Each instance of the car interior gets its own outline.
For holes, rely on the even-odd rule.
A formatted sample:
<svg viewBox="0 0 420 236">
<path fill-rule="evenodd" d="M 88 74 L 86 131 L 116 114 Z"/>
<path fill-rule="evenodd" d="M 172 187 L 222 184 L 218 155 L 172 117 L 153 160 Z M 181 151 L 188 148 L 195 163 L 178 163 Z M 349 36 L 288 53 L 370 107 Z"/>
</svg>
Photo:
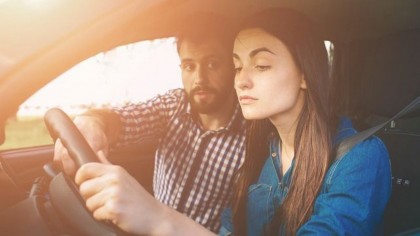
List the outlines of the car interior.
<svg viewBox="0 0 420 236">
<path fill-rule="evenodd" d="M 163 0 L 152 3 L 126 0 L 119 3 L 110 0 L 96 1 L 80 4 L 73 3 L 63 6 L 56 6 L 56 13 L 66 8 L 74 11 L 63 17 L 68 20 L 80 10 L 80 16 L 66 32 L 61 29 L 52 32 L 48 41 L 42 41 L 34 35 L 33 47 L 27 46 L 13 52 L 21 53 L 15 64 L 2 63 L 2 53 L 12 51 L 4 48 L 10 43 L 9 47 L 20 47 L 19 41 L 6 41 L 0 48 L 0 97 L 0 109 L 4 112 L 0 115 L 1 137 L 5 138 L 4 130 L 8 119 L 14 115 L 19 105 L 33 93 L 58 75 L 79 62 L 99 52 L 132 42 L 173 36 L 183 15 L 201 11 L 211 11 L 223 14 L 238 22 L 245 16 L 261 9 L 280 6 L 293 8 L 305 13 L 315 22 L 325 39 L 333 44 L 331 72 L 335 82 L 336 103 L 335 108 L 339 114 L 349 116 L 359 131 L 366 130 L 388 120 L 420 96 L 420 1 L 410 0 L 403 1 L 385 0 L 379 2 L 351 1 L 347 2 L 330 0 L 309 1 L 265 0 L 200 1 L 188 0 Z M 77 227 L 80 222 L 70 223 L 50 215 L 51 204 L 44 200 L 28 200 L 33 191 L 48 192 L 48 183 L 40 183 L 40 176 L 51 175 L 51 163 L 53 155 L 53 145 L 0 151 L 0 232 L 9 232 L 13 235 L 35 235 L 36 230 L 50 231 L 50 235 L 82 235 Z M 414 235 L 420 232 L 420 104 L 416 103 L 410 112 L 389 122 L 375 134 L 383 140 L 389 152 L 392 171 L 392 195 L 384 216 L 384 235 Z M 139 144 L 112 151 L 109 158 L 113 163 L 125 167 L 152 194 L 154 154 L 159 140 L 146 140 Z M 0 11 L 0 28 L 14 32 L 31 22 L 22 23 L 12 30 L 5 26 L 1 17 L 7 11 L 8 22 L 14 22 L 11 12 L 15 9 L 11 1 L 4 3 L 0 2 L 6 6 Z M 107 235 L 123 235 L 113 230 Z M 88 233 L 82 230 L 85 235 L 95 235 L 98 231 Z M 37 213 L 27 213 L 29 208 Z M 42 185 L 42 190 L 33 187 Z M 51 26 L 52 30 L 60 28 Z"/>
<path fill-rule="evenodd" d="M 411 30 L 391 34 L 383 37 L 371 44 L 368 49 L 363 50 L 364 55 L 358 59 L 363 61 L 362 68 L 354 68 L 354 71 L 360 71 L 358 75 L 353 77 L 359 77 L 361 89 L 359 96 L 354 96 L 360 98 L 355 106 L 355 122 L 359 124 L 361 130 L 373 125 L 396 114 L 420 94 L 420 69 L 418 65 L 420 58 L 420 30 Z M 416 185 L 419 181 L 419 173 L 418 168 L 420 164 L 418 159 L 420 151 L 419 147 L 420 141 L 420 110 L 417 104 L 417 109 L 399 119 L 391 121 L 388 125 L 376 134 L 384 141 L 389 152 L 392 169 L 393 185 L 392 195 L 385 216 L 385 232 L 392 234 L 417 227 L 420 218 L 419 189 Z"/>
</svg>

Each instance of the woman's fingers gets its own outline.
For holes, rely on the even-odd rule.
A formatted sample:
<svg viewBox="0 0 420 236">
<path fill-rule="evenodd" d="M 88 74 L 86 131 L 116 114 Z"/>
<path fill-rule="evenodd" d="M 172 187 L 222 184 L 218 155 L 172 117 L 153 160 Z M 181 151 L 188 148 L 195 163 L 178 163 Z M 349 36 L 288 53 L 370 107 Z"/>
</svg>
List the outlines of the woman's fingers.
<svg viewBox="0 0 420 236">
<path fill-rule="evenodd" d="M 104 169 L 106 169 L 106 168 L 102 166 L 100 166 L 104 164 L 91 162 L 89 163 L 83 164 L 77 171 L 75 177 L 75 183 L 80 186 L 82 183 L 90 179 L 97 178 L 103 175 L 103 173 L 105 173 Z"/>
<path fill-rule="evenodd" d="M 75 181 L 79 186 L 79 190 L 82 196 L 87 202 L 88 208 L 93 211 L 100 205 L 107 201 L 112 201 L 119 198 L 122 195 L 125 178 L 124 177 L 124 171 L 121 167 L 112 165 L 97 163 L 87 163 L 80 168 L 77 172 L 75 177 Z"/>
<path fill-rule="evenodd" d="M 118 221 L 119 218 L 116 216 L 115 211 L 113 211 L 111 210 L 115 207 L 109 206 L 113 203 L 109 201 L 108 201 L 103 204 L 99 205 L 99 207 L 92 211 L 93 215 L 94 218 L 98 220 L 105 221 L 109 221 L 116 225 L 118 225 L 119 222 Z"/>
<path fill-rule="evenodd" d="M 125 192 L 124 190 L 126 178 L 122 167 L 97 163 L 89 163 L 82 166 L 76 173 L 76 183 L 79 184 L 79 190 L 86 203 L 86 207 L 92 212 L 95 219 L 99 220 L 112 221 L 115 225 L 123 215 L 124 202 L 130 202 L 125 200 L 124 200 L 130 192 L 127 188 Z"/>
<path fill-rule="evenodd" d="M 118 194 L 116 189 L 118 188 L 117 186 L 113 186 L 113 187 L 102 188 L 101 190 L 90 196 L 86 198 L 86 207 L 92 212 L 94 212 L 100 208 L 106 206 L 107 211 L 112 212 L 114 216 L 119 210 L 118 205 L 119 207 L 118 200 L 119 202 Z"/>
<path fill-rule="evenodd" d="M 122 167 L 100 163 L 88 163 L 83 165 L 76 173 L 75 180 L 79 186 L 79 190 L 86 202 L 86 206 L 93 215 L 96 220 L 107 221 L 111 222 L 125 231 L 140 234 L 146 234 L 153 232 L 154 228 L 166 215 L 166 206 L 162 204 L 155 199 L 126 171 Z"/>
</svg>

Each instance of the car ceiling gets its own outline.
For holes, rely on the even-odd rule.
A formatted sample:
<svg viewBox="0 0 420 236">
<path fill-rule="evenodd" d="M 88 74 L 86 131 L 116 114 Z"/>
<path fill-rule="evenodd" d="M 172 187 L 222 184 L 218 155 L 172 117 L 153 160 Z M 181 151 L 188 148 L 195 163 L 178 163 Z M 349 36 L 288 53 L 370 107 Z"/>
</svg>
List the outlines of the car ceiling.
<svg viewBox="0 0 420 236">
<path fill-rule="evenodd" d="M 399 1 L 395 0 L 368 1 L 364 0 L 341 1 L 333 0 L 238 0 L 151 0 L 147 1 L 131 0 L 91 0 L 87 1 L 81 0 L 66 1 L 46 0 L 0 0 L 0 34 L 1 38 L 0 51 L 0 76 L 13 64 L 24 59 L 34 52 L 42 50 L 62 39 L 78 32 L 100 21 L 105 20 L 120 11 L 133 14 L 130 25 L 126 25 L 130 31 L 126 37 L 126 41 L 137 41 L 143 39 L 150 39 L 174 35 L 175 30 L 179 27 L 178 22 L 181 17 L 196 11 L 212 11 L 224 14 L 236 21 L 254 12 L 265 8 L 283 6 L 297 9 L 309 15 L 319 26 L 326 39 L 338 41 L 347 41 L 375 37 L 397 30 L 402 30 L 420 28 L 420 1 L 414 0 Z"/>
<path fill-rule="evenodd" d="M 15 97 L 13 101 L 0 101 L 0 122 L 15 112 L 20 103 L 46 83 L 79 62 L 99 52 L 121 45 L 142 40 L 172 36 L 179 27 L 183 27 L 179 22 L 185 15 L 201 11 L 210 11 L 223 14 L 237 22 L 248 15 L 265 8 L 278 7 L 288 7 L 300 10 L 310 16 L 319 27 L 325 39 L 342 42 L 379 37 L 394 31 L 416 29 L 420 29 L 420 0 L 356 0 L 348 1 L 326 0 L 172 0 L 74 0 L 68 1 L 46 0 L 0 0 L 0 93 L 2 97 Z"/>
</svg>

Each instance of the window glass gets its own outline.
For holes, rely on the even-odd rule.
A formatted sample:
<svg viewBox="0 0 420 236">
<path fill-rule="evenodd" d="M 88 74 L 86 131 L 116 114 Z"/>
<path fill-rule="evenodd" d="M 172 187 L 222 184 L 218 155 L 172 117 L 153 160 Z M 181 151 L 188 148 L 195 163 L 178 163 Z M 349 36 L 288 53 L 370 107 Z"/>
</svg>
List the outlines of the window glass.
<svg viewBox="0 0 420 236">
<path fill-rule="evenodd" d="M 132 102 L 144 101 L 158 94 L 173 88 L 177 88 L 182 86 L 178 57 L 174 37 L 150 41 L 147 41 L 121 46 L 109 51 L 94 56 L 80 63 L 49 83 L 21 105 L 15 117 L 8 119 L 6 127 L 6 142 L 0 146 L 0 150 L 39 146 L 53 143 L 43 122 L 43 115 L 49 108 L 58 107 L 62 109 L 71 116 L 90 108 L 96 108 L 107 107 Z"/>
<path fill-rule="evenodd" d="M 173 88 L 182 87 L 181 75 L 174 37 L 156 40 L 147 41 L 121 46 L 109 51 L 98 54 L 80 63 L 49 83 L 21 105 L 16 115 L 8 120 L 6 126 L 6 142 L 0 146 L 0 150 L 4 150 L 45 145 L 53 143 L 43 121 L 43 115 L 49 108 L 58 107 L 62 109 L 71 116 L 80 113 L 89 108 L 100 108 L 118 105 L 130 102 L 144 101 L 158 94 Z M 329 41 L 324 41 L 328 52 L 330 68 L 332 64 L 334 45 Z"/>
</svg>

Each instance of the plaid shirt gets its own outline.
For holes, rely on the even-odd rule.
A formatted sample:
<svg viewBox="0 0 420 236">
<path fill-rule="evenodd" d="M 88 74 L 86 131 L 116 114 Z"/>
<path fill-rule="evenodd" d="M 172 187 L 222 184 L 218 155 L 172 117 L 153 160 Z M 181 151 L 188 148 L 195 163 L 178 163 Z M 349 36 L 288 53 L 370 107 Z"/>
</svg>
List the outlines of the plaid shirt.
<svg viewBox="0 0 420 236">
<path fill-rule="evenodd" d="M 192 117 L 190 105 L 183 89 L 175 89 L 154 98 L 144 103 L 130 104 L 115 111 L 120 114 L 123 128 L 118 145 L 124 145 L 141 141 L 142 139 L 159 138 L 160 142 L 156 153 L 153 190 L 156 198 L 163 203 L 185 214 L 212 231 L 217 232 L 220 226 L 220 216 L 222 211 L 227 205 L 232 195 L 232 186 L 233 174 L 243 162 L 245 151 L 245 142 L 246 124 L 238 104 L 235 110 L 234 114 L 228 125 L 217 130 L 204 130 Z"/>
</svg>

